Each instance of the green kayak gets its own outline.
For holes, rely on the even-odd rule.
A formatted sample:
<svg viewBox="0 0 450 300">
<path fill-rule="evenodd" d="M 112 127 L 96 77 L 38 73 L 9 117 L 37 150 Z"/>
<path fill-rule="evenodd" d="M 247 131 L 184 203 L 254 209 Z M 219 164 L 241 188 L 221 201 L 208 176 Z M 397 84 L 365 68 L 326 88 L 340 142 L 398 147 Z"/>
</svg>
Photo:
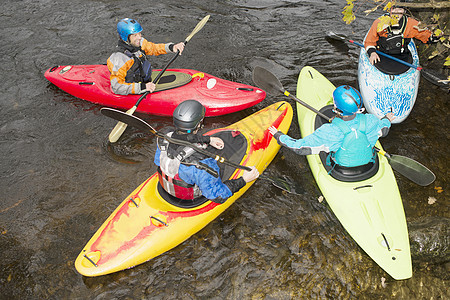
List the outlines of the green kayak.
<svg viewBox="0 0 450 300">
<path fill-rule="evenodd" d="M 412 266 L 407 226 L 401 198 L 392 169 L 387 159 L 379 153 L 376 162 L 370 165 L 356 168 L 332 168 L 326 165 L 326 152 L 318 155 L 308 155 L 307 159 L 314 177 L 329 206 L 343 226 L 360 247 L 383 269 L 396 280 L 406 279 L 412 277 Z M 332 116 L 333 101 L 332 96 L 335 86 L 314 68 L 306 66 L 302 69 L 297 83 L 297 97 L 327 116 Z M 324 123 L 328 122 L 300 104 L 296 104 L 299 124 L 302 136 L 307 136 Z M 377 147 L 381 149 L 381 145 L 377 141 Z"/>
</svg>

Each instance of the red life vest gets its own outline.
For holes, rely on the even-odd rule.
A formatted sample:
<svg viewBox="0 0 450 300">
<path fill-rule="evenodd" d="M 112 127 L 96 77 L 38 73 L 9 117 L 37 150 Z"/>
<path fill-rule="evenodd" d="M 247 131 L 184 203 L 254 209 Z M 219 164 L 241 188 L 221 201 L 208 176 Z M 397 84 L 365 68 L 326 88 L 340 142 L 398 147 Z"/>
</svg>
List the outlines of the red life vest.
<svg viewBox="0 0 450 300">
<path fill-rule="evenodd" d="M 158 173 L 159 181 L 164 190 L 171 195 L 177 198 L 185 200 L 192 200 L 202 195 L 198 186 L 189 184 L 181 179 L 178 174 L 180 165 L 184 159 L 192 155 L 196 151 L 190 147 L 180 147 L 177 152 L 177 155 L 173 156 L 169 155 L 167 151 L 169 144 L 165 139 L 161 144 L 158 138 L 158 146 L 161 150 L 160 157 L 160 166 L 158 169 Z M 171 136 L 173 134 L 170 133 L 167 135 Z"/>
</svg>

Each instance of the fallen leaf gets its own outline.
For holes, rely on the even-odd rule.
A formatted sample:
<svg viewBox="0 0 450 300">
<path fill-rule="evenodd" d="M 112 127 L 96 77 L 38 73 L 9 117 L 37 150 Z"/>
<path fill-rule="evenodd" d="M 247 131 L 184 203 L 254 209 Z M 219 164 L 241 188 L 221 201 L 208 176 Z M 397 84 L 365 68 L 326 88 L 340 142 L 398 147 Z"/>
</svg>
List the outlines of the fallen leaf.
<svg viewBox="0 0 450 300">
<path fill-rule="evenodd" d="M 387 288 L 385 287 L 387 286 L 385 282 L 387 280 L 383 277 L 381 277 L 381 285 L 383 288 Z"/>
<path fill-rule="evenodd" d="M 434 50 L 428 58 L 429 59 L 431 59 L 439 55 L 440 53 L 440 51 L 436 50 Z"/>
<path fill-rule="evenodd" d="M 430 205 L 434 204 L 437 200 L 435 197 L 429 197 L 428 200 L 428 204 Z"/>
<path fill-rule="evenodd" d="M 436 22 L 438 22 L 440 18 L 440 15 L 438 14 L 434 14 L 433 16 L 433 20 Z"/>
<path fill-rule="evenodd" d="M 390 11 L 391 8 L 393 4 L 392 1 L 389 1 L 385 6 L 383 9 L 385 11 Z"/>
<path fill-rule="evenodd" d="M 442 30 L 438 29 L 435 29 L 434 31 L 434 35 L 438 37 L 442 34 L 443 34 Z"/>
<path fill-rule="evenodd" d="M 438 186 L 435 186 L 434 189 L 435 189 L 437 193 L 442 193 L 444 191 L 442 187 Z"/>
<path fill-rule="evenodd" d="M 378 7 L 374 7 L 374 8 L 367 10 L 366 10 L 363 12 L 367 15 L 377 10 Z"/>
</svg>

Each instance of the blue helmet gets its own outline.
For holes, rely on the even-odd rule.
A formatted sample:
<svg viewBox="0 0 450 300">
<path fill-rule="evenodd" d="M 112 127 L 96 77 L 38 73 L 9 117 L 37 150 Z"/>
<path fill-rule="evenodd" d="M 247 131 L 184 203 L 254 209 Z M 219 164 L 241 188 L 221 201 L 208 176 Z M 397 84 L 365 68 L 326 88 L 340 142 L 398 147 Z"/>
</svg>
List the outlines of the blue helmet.
<svg viewBox="0 0 450 300">
<path fill-rule="evenodd" d="M 362 112 L 364 110 L 362 107 L 361 96 L 359 92 L 354 88 L 350 86 L 346 85 L 344 86 L 340 86 L 334 90 L 333 94 L 333 98 L 335 107 L 335 112 L 343 116 L 350 116 L 358 112 Z"/>
<path fill-rule="evenodd" d="M 124 42 L 128 42 L 128 39 L 129 35 L 138 33 L 142 31 L 143 29 L 142 27 L 136 20 L 128 18 L 125 18 L 118 22 L 117 26 L 117 30 L 120 37 Z"/>
</svg>

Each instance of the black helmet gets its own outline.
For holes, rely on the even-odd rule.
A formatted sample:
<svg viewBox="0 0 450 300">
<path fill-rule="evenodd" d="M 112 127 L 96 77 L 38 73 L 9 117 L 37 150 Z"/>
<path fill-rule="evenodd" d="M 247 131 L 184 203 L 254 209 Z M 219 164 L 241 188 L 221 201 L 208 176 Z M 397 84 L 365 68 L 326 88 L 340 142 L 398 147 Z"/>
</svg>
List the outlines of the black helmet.
<svg viewBox="0 0 450 300">
<path fill-rule="evenodd" d="M 173 122 L 176 128 L 179 130 L 185 131 L 189 133 L 194 130 L 198 128 L 204 118 L 206 109 L 201 103 L 195 100 L 185 100 L 177 106 L 173 113 Z"/>
</svg>

